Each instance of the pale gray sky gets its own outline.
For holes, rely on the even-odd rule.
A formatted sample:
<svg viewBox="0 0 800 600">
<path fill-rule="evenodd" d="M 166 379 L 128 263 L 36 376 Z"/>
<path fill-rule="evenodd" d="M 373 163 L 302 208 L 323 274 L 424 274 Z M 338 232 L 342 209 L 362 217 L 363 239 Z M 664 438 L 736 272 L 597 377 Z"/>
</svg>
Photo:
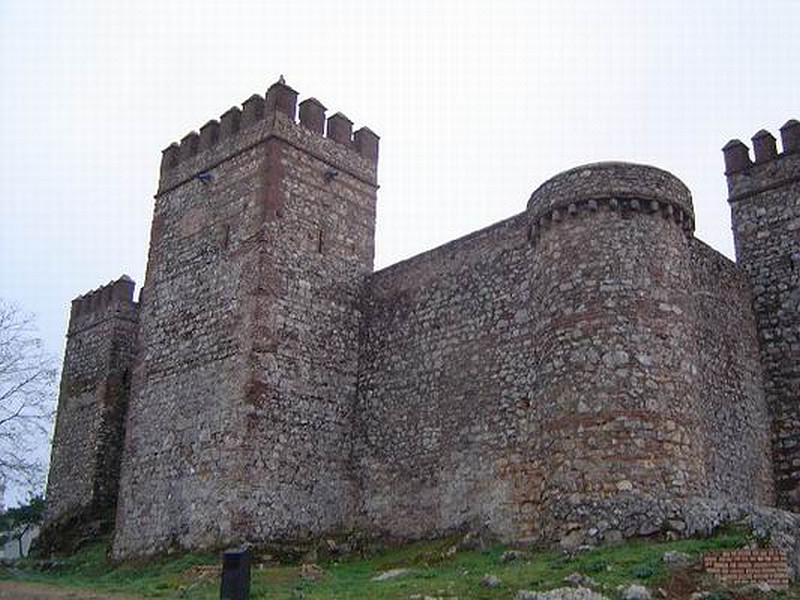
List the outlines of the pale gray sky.
<svg viewBox="0 0 800 600">
<path fill-rule="evenodd" d="M 733 254 L 720 148 L 732 137 L 748 140 L 761 127 L 775 132 L 788 118 L 800 118 L 800 3 L 796 0 L 485 0 L 360 0 L 292 2 L 179 0 L 0 0 L 0 295 L 36 313 L 44 339 L 53 353 L 61 353 L 70 299 L 127 272 L 140 283 L 143 279 L 151 213 L 161 149 L 256 92 L 261 93 L 282 73 L 303 99 L 311 95 L 382 136 L 376 266 L 382 267 L 523 210 L 530 192 L 555 173 L 582 163 L 614 159 L 654 164 L 679 176 L 694 193 L 698 236 L 732 258 Z"/>
</svg>

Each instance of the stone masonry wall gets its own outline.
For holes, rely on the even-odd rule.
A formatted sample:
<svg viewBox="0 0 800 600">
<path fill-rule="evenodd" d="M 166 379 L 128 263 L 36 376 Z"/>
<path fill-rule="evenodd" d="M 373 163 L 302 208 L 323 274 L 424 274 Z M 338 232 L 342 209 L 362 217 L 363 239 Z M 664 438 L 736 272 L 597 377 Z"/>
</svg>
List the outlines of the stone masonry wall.
<svg viewBox="0 0 800 600">
<path fill-rule="evenodd" d="M 128 400 L 130 370 L 135 354 L 138 317 L 138 306 L 132 299 L 134 282 L 124 277 L 73 301 L 60 392 L 48 483 L 48 502 L 44 538 L 49 530 L 73 519 L 87 519 L 110 526 L 117 495 L 123 422 Z"/>
<path fill-rule="evenodd" d="M 529 332 L 529 322 L 537 316 L 528 307 L 529 285 L 526 260 L 531 248 L 527 238 L 527 220 L 523 214 L 384 270 L 371 277 L 366 312 L 357 416 L 361 435 L 356 453 L 361 495 L 361 509 L 366 527 L 401 537 L 415 537 L 469 523 L 487 525 L 496 532 L 510 537 L 516 529 L 515 489 L 523 467 L 515 457 L 531 433 L 524 428 L 522 417 L 530 410 L 527 398 L 535 376 L 531 358 L 536 340 Z"/>
<path fill-rule="evenodd" d="M 243 415 L 235 408 L 242 398 L 246 381 L 244 349 L 249 343 L 243 328 L 247 288 L 241 284 L 245 274 L 257 270 L 258 253 L 251 240 L 257 230 L 251 197 L 257 181 L 255 174 L 266 160 L 259 148 L 253 148 L 216 167 L 213 192 L 197 179 L 156 198 L 146 279 L 142 294 L 140 338 L 142 350 L 134 372 L 131 405 L 128 417 L 115 541 L 116 552 L 150 553 L 183 543 L 201 547 L 218 537 L 231 536 L 233 516 L 239 503 L 235 484 L 240 453 L 238 432 L 244 429 Z M 214 520 L 199 519 L 203 512 Z"/>
<path fill-rule="evenodd" d="M 749 280 L 760 337 L 761 361 L 764 367 L 766 396 L 772 413 L 773 437 L 773 457 L 778 505 L 795 509 L 800 507 L 800 122 L 790 120 L 781 130 L 783 152 L 778 155 L 775 137 L 763 130 L 753 137 L 755 161 L 751 162 L 746 146 L 737 140 L 727 144 L 724 150 L 737 260 Z"/>
<path fill-rule="evenodd" d="M 375 206 L 374 187 L 341 169 L 333 181 L 325 182 L 326 163 L 282 141 L 270 142 L 273 158 L 284 172 L 275 203 L 275 215 L 266 218 L 252 309 L 251 349 L 245 400 L 246 428 L 241 437 L 242 473 L 259 473 L 264 482 L 256 487 L 248 477 L 244 482 L 241 516 L 252 539 L 301 538 L 347 528 L 351 523 L 357 491 L 350 452 L 355 398 L 362 294 L 367 275 L 372 271 Z"/>
<path fill-rule="evenodd" d="M 368 524 L 396 535 L 415 535 L 478 522 L 505 537 L 553 538 L 579 526 L 590 503 L 615 497 L 678 498 L 712 493 L 733 496 L 748 488 L 768 500 L 771 490 L 758 455 L 765 443 L 763 398 L 757 387 L 760 373 L 745 340 L 729 348 L 724 373 L 702 374 L 704 344 L 727 342 L 734 331 L 754 334 L 741 281 L 728 268 L 718 288 L 709 280 L 695 293 L 695 281 L 718 276 L 711 268 L 719 260 L 697 246 L 691 235 L 693 217 L 689 192 L 677 179 L 658 169 L 614 163 L 581 167 L 552 178 L 533 194 L 528 212 L 384 270 L 371 277 L 359 392 L 361 509 Z M 705 341 L 699 339 L 698 317 L 729 303 L 728 322 Z M 734 449 L 729 462 L 723 460 L 733 442 L 704 425 L 715 409 L 726 422 L 724 434 L 743 437 L 757 445 L 750 450 Z M 715 377 L 730 377 L 730 391 L 708 394 Z M 708 469 L 716 469 L 713 486 L 708 486 Z M 748 416 L 762 418 L 761 425 L 746 422 Z M 737 298 L 723 298 L 735 289 Z"/>
<path fill-rule="evenodd" d="M 712 497 L 737 501 L 747 498 L 751 502 L 767 506 L 774 506 L 774 485 L 772 477 L 770 417 L 763 389 L 763 374 L 758 349 L 758 336 L 747 279 L 734 263 L 695 238 L 692 245 L 693 288 L 696 310 L 696 336 L 698 347 L 699 394 L 706 459 L 707 494 Z"/>
<path fill-rule="evenodd" d="M 155 211 L 142 308 L 142 351 L 134 378 L 114 548 L 115 556 L 151 554 L 173 547 L 203 548 L 324 533 L 348 525 L 355 496 L 349 449 L 354 398 L 361 292 L 373 259 L 377 137 L 364 128 L 352 136 L 352 124 L 338 112 L 325 122 L 325 107 L 311 98 L 300 105 L 300 124 L 294 122 L 297 92 L 275 83 L 265 97 L 251 96 L 241 109 L 233 109 L 165 151 Z"/>
</svg>

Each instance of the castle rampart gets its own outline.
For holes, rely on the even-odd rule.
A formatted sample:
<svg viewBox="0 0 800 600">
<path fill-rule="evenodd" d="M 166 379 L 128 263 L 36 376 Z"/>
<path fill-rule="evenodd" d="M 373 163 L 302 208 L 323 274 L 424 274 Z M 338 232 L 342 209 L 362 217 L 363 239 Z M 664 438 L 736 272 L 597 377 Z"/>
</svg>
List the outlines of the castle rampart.
<svg viewBox="0 0 800 600">
<path fill-rule="evenodd" d="M 385 269 L 373 273 L 378 137 L 312 99 L 298 103 L 297 93 L 281 81 L 168 147 L 163 153 L 141 309 L 132 302 L 132 282 L 124 280 L 74 301 L 50 485 L 52 516 L 112 495 L 116 480 L 113 463 L 79 474 L 74 468 L 99 447 L 122 454 L 113 553 L 117 557 L 155 554 L 175 547 L 197 549 L 233 544 L 307 540 L 356 528 L 406 539 L 475 526 L 508 540 L 593 542 L 656 532 L 669 521 L 681 533 L 681 505 L 703 500 L 789 504 L 800 491 L 798 389 L 800 124 L 792 120 L 782 128 L 783 152 L 767 131 L 754 136 L 755 159 L 739 141 L 724 148 L 739 263 L 733 263 L 695 238 L 692 196 L 680 179 L 655 167 L 616 162 L 590 164 L 558 174 L 535 189 L 522 213 Z M 124 441 L 98 433 L 98 397 L 132 367 Z"/>
<path fill-rule="evenodd" d="M 743 488 L 767 502 L 771 499 L 767 445 L 768 431 L 759 364 L 746 340 L 756 338 L 745 284 L 726 261 L 691 238 L 693 215 L 690 193 L 678 179 L 656 168 L 620 163 L 599 163 L 561 173 L 533 193 L 527 212 L 379 272 L 371 278 L 362 359 L 359 414 L 365 439 L 359 452 L 362 477 L 362 507 L 369 524 L 398 535 L 442 531 L 467 521 L 487 526 L 497 534 L 511 538 L 550 539 L 587 520 L 591 503 L 638 497 L 643 503 L 708 494 L 711 477 L 714 497 L 735 497 Z M 710 350 L 716 343 L 728 343 L 724 356 Z M 752 443 L 746 448 L 732 448 L 742 437 Z M 708 312 L 726 306 L 724 316 Z"/>
<path fill-rule="evenodd" d="M 396 537 L 420 536 L 465 525 L 491 522 L 492 530 L 510 538 L 515 533 L 519 506 L 514 504 L 515 486 L 524 474 L 514 458 L 518 447 L 525 445 L 529 433 L 520 417 L 528 412 L 527 396 L 534 376 L 529 357 L 536 342 L 527 329 L 536 316 L 527 304 L 529 280 L 526 275 L 530 246 L 527 240 L 527 219 L 525 213 L 383 270 L 371 276 L 365 312 L 365 335 L 362 342 L 357 418 L 360 431 L 356 454 L 361 487 L 361 514 L 368 529 L 388 532 Z"/>
<path fill-rule="evenodd" d="M 693 238 L 691 246 L 692 272 L 692 292 L 695 308 L 695 337 L 697 344 L 698 391 L 701 411 L 700 425 L 704 444 L 706 495 L 738 502 L 745 498 L 760 505 L 773 506 L 775 501 L 771 454 L 771 421 L 763 387 L 763 369 L 759 354 L 759 339 L 756 320 L 752 310 L 752 296 L 747 277 L 734 263 L 699 240 Z"/>
</svg>

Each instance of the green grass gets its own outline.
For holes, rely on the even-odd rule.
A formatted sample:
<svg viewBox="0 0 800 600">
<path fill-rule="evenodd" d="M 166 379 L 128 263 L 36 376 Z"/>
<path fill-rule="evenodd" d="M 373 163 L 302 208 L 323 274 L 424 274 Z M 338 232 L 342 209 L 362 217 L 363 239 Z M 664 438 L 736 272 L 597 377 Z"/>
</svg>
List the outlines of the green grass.
<svg viewBox="0 0 800 600">
<path fill-rule="evenodd" d="M 259 565 L 257 557 L 252 572 L 251 598 L 363 599 L 367 598 L 406 599 L 415 594 L 443 597 L 490 599 L 513 598 L 518 589 L 544 590 L 563 586 L 563 577 L 575 572 L 590 576 L 596 581 L 601 591 L 613 597 L 617 585 L 639 582 L 654 588 L 670 576 L 662 560 L 663 553 L 671 549 L 697 555 L 708 550 L 740 547 L 747 538 L 742 532 L 728 531 L 706 539 L 670 541 L 634 541 L 616 546 L 606 546 L 572 557 L 550 550 L 524 552 L 520 559 L 503 564 L 500 557 L 507 548 L 499 545 L 482 551 L 476 550 L 452 552 L 454 538 L 420 542 L 385 551 L 365 559 L 356 557 L 319 562 L 325 574 L 318 582 L 301 579 L 299 565 Z M 106 543 L 97 543 L 66 559 L 57 570 L 45 572 L 22 569 L 22 573 L 0 572 L 0 579 L 13 577 L 31 581 L 110 592 L 121 592 L 146 598 L 180 598 L 211 600 L 219 597 L 219 579 L 214 573 L 201 573 L 197 566 L 218 565 L 218 557 L 211 554 L 190 554 L 146 562 L 115 565 L 106 560 Z M 381 582 L 371 581 L 375 575 L 393 568 L 410 569 L 405 575 Z M 493 574 L 501 580 L 503 586 L 491 589 L 479 586 L 484 574 Z"/>
</svg>

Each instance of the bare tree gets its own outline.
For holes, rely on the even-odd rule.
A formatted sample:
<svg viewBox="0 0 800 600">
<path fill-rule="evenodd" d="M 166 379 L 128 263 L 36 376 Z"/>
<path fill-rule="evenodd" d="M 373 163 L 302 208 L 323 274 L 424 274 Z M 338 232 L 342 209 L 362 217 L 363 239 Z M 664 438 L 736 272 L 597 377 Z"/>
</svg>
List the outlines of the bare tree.
<svg viewBox="0 0 800 600">
<path fill-rule="evenodd" d="M 44 467 L 40 448 L 46 444 L 53 411 L 56 371 L 54 358 L 46 353 L 42 341 L 37 337 L 33 317 L 23 313 L 16 307 L 0 298 L 0 476 L 7 482 L 35 489 L 40 486 L 44 475 Z"/>
</svg>

